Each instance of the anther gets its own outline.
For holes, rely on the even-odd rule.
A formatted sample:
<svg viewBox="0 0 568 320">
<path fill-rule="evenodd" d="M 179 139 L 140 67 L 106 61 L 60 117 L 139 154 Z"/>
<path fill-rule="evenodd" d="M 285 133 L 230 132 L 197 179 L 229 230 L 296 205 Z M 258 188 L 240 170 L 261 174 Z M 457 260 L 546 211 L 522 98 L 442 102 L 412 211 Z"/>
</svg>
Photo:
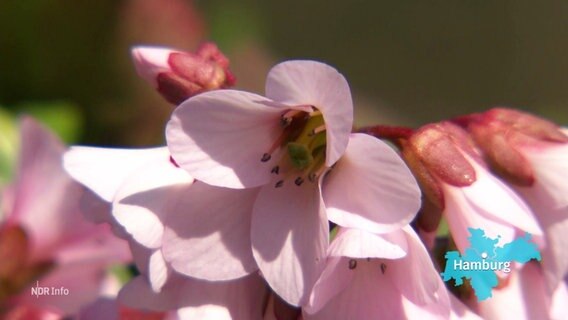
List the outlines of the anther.
<svg viewBox="0 0 568 320">
<path fill-rule="evenodd" d="M 349 262 L 349 269 L 352 270 L 356 268 L 357 266 L 357 261 L 354 259 L 350 259 Z"/>
<path fill-rule="evenodd" d="M 280 123 L 282 127 L 286 127 L 290 125 L 291 124 L 293 119 L 290 117 L 285 117 L 283 116 L 280 121 Z"/>
<path fill-rule="evenodd" d="M 301 177 L 297 177 L 295 180 L 295 184 L 298 186 L 302 185 L 304 181 L 305 180 Z"/>
<path fill-rule="evenodd" d="M 317 176 L 317 174 L 315 172 L 311 172 L 308 176 L 308 180 L 313 183 L 314 182 L 316 182 Z"/>
<path fill-rule="evenodd" d="M 321 111 L 317 110 L 318 111 L 314 111 L 310 113 L 309 114 L 310 117 L 314 117 L 317 116 L 322 115 Z"/>
<path fill-rule="evenodd" d="M 271 159 L 271 155 L 268 153 L 264 153 L 261 159 L 261 162 L 266 162 L 270 160 Z"/>
<path fill-rule="evenodd" d="M 284 182 L 284 180 L 279 180 L 277 183 L 276 181 L 275 188 L 279 188 L 283 186 Z"/>
<path fill-rule="evenodd" d="M 280 168 L 279 166 L 276 166 L 272 168 L 271 173 L 277 174 L 278 176 Z"/>
<path fill-rule="evenodd" d="M 385 263 L 381 263 L 380 267 L 382 274 L 384 274 L 387 268 L 387 267 Z"/>
<path fill-rule="evenodd" d="M 309 136 L 313 136 L 317 134 L 326 130 L 325 124 L 324 124 L 322 125 L 321 125 L 313 129 L 308 135 Z"/>
</svg>

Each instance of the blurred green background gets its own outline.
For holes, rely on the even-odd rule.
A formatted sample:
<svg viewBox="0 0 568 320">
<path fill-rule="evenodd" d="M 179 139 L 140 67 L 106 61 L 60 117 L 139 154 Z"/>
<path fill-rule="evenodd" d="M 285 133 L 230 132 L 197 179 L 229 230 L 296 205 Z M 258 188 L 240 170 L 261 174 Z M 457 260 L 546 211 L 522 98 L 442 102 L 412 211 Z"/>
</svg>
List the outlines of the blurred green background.
<svg viewBox="0 0 568 320">
<path fill-rule="evenodd" d="M 130 61 L 129 48 L 136 44 L 166 45 L 190 50 L 206 39 L 216 40 L 230 58 L 240 88 L 262 92 L 266 72 L 275 62 L 286 59 L 311 58 L 332 64 L 347 77 L 355 95 L 357 124 L 387 123 L 414 126 L 500 105 L 529 110 L 564 125 L 568 122 L 568 1 L 362 1 L 290 1 L 107 0 L 89 1 L 61 0 L 1 0 L 0 5 L 0 105 L 13 113 L 31 112 L 58 128 L 69 142 L 103 145 L 139 146 L 163 143 L 163 128 L 173 107 L 161 100 L 149 85 L 137 77 Z"/>
</svg>

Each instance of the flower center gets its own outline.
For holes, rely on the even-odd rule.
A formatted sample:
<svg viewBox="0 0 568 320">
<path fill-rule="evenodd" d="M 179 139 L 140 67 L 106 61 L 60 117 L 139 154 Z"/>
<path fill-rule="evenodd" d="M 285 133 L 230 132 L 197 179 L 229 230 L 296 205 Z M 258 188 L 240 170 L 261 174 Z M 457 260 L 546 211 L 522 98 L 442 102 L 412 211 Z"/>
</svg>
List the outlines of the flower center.
<svg viewBox="0 0 568 320">
<path fill-rule="evenodd" d="M 303 184 L 306 180 L 313 182 L 317 181 L 319 177 L 325 170 L 326 130 L 323 115 L 315 107 L 311 106 L 314 111 L 308 112 L 297 110 L 290 110 L 282 114 L 280 121 L 282 128 L 282 132 L 267 152 L 262 155 L 261 162 L 268 162 L 276 152 L 280 150 L 284 151 L 277 165 L 271 168 L 271 173 L 281 177 L 275 184 L 277 188 L 283 186 L 285 180 L 293 179 L 295 184 L 299 186 Z"/>
</svg>

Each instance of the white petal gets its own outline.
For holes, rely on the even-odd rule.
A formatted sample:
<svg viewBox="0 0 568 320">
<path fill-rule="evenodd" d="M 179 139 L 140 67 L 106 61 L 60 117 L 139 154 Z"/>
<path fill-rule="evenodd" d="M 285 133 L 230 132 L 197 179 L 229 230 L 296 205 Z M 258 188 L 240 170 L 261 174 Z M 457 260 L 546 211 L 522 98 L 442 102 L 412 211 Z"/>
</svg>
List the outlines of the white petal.
<svg viewBox="0 0 568 320">
<path fill-rule="evenodd" d="M 289 61 L 278 64 L 270 70 L 266 82 L 266 97 L 288 105 L 313 105 L 322 112 L 326 126 L 327 141 L 326 158 L 326 165 L 331 166 L 340 158 L 348 144 L 349 134 L 352 130 L 353 120 L 353 104 L 348 83 L 342 75 L 330 66 L 316 61 Z"/>
<path fill-rule="evenodd" d="M 111 202 L 120 186 L 128 176 L 146 163 L 159 159 L 169 161 L 169 152 L 166 147 L 145 149 L 118 149 L 87 147 L 72 147 L 64 156 L 64 166 L 66 170 L 73 178 L 89 188 L 99 195 L 104 200 Z"/>
<path fill-rule="evenodd" d="M 415 216 L 421 204 L 421 193 L 416 181 L 408 168 L 396 152 L 385 143 L 373 137 L 363 134 L 352 134 L 344 156 L 340 159 L 335 168 L 331 170 L 323 180 L 322 192 L 329 219 L 337 224 L 345 227 L 362 229 L 377 233 L 383 233 L 395 230 L 409 223 Z"/>
</svg>

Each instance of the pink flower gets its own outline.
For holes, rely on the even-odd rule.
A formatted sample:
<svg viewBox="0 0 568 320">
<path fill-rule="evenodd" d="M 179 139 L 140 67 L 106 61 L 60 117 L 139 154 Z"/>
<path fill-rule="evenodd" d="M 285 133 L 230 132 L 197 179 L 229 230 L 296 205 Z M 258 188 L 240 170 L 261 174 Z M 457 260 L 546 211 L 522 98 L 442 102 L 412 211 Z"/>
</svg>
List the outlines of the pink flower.
<svg viewBox="0 0 568 320">
<path fill-rule="evenodd" d="M 155 292 L 144 276 L 140 276 L 133 279 L 123 287 L 117 299 L 120 303 L 134 309 L 158 311 L 169 311 L 177 314 L 180 319 L 244 319 L 261 319 L 264 308 L 264 302 L 266 298 L 267 289 L 263 280 L 258 274 L 252 274 L 235 280 L 212 282 L 189 277 L 173 272 L 160 292 Z"/>
<path fill-rule="evenodd" d="M 258 191 L 254 189 L 239 190 L 215 187 L 196 181 L 185 171 L 177 167 L 171 159 L 167 148 L 138 149 L 111 149 L 84 147 L 74 147 L 65 155 L 65 166 L 72 176 L 112 203 L 112 219 L 126 234 L 126 238 L 151 251 L 150 261 L 147 274 L 153 290 L 160 292 L 173 270 L 192 277 L 212 281 L 224 281 L 244 277 L 258 270 L 252 254 L 250 239 L 250 219 L 253 203 Z"/>
<path fill-rule="evenodd" d="M 443 214 L 447 220 L 454 240 L 461 253 L 468 247 L 468 228 L 482 228 L 487 236 L 492 238 L 501 237 L 501 243 L 511 242 L 517 233 L 529 232 L 538 240 L 542 232 L 530 209 L 514 191 L 489 172 L 467 133 L 459 127 L 447 122 L 444 122 L 425 126 L 416 131 L 403 145 L 403 155 L 419 180 L 427 197 Z"/>
<path fill-rule="evenodd" d="M 174 104 L 178 104 L 190 97 L 205 91 L 230 87 L 235 84 L 235 78 L 229 69 L 229 61 L 214 43 L 204 43 L 197 49 L 196 53 L 184 52 L 173 49 L 154 47 L 136 47 L 132 49 L 132 57 L 139 75 L 154 86 L 167 101 Z"/>
<path fill-rule="evenodd" d="M 397 319 L 413 318 L 446 319 L 450 316 L 450 302 L 448 293 L 431 261 L 427 250 L 409 225 L 402 229 L 387 234 L 379 235 L 356 229 L 342 229 L 330 246 L 326 266 L 315 285 L 308 304 L 304 308 L 303 319 L 374 319 L 378 318 Z"/>
<path fill-rule="evenodd" d="M 97 297 L 106 269 L 109 265 L 130 260 L 130 254 L 125 242 L 113 237 L 107 225 L 95 225 L 85 220 L 84 214 L 90 215 L 91 211 L 105 208 L 87 191 L 68 177 L 61 164 L 64 147 L 57 138 L 30 118 L 23 118 L 21 126 L 21 146 L 16 181 L 8 188 L 9 200 L 4 208 L 7 212 L 0 226 L 0 277 L 4 286 L 0 287 L 0 295 L 6 299 L 3 307 L 15 307 L 24 310 L 36 310 L 51 309 L 64 314 L 73 314 L 83 304 Z M 31 294 L 31 287 L 36 285 L 69 289 L 69 295 L 44 295 L 36 297 Z"/>
<path fill-rule="evenodd" d="M 543 271 L 537 263 L 526 263 L 521 270 L 514 270 L 507 284 L 498 290 L 494 290 L 492 298 L 478 303 L 478 312 L 485 319 L 503 319 L 507 318 L 525 320 L 534 319 L 566 319 L 568 316 L 568 310 L 565 305 L 568 300 L 568 287 L 564 281 L 559 284 L 553 293 L 546 287 L 543 275 Z"/>
<path fill-rule="evenodd" d="M 328 244 L 328 219 L 342 226 L 360 228 L 379 233 L 390 232 L 409 222 L 414 216 L 420 204 L 420 194 L 413 177 L 395 152 L 381 141 L 362 134 L 351 134 L 353 114 L 351 97 L 347 81 L 336 70 L 324 64 L 311 61 L 291 61 L 279 64 L 269 72 L 266 84 L 266 98 L 252 93 L 232 90 L 220 90 L 204 93 L 187 100 L 176 109 L 166 131 L 168 146 L 175 161 L 193 177 L 210 185 L 237 189 L 261 187 L 252 211 L 251 238 L 255 260 L 270 285 L 284 300 L 294 305 L 305 303 L 311 288 L 323 268 Z M 235 200 L 230 206 L 237 206 L 239 201 Z"/>
<path fill-rule="evenodd" d="M 565 249 L 568 245 L 568 186 L 568 130 L 563 130 L 551 122 L 523 112 L 501 108 L 496 108 L 483 113 L 465 118 L 467 127 L 488 158 L 494 170 L 510 182 L 529 204 L 533 210 L 545 233 L 546 247 L 542 252 L 545 277 L 551 290 L 555 288 L 568 273 L 568 253 Z"/>
</svg>

